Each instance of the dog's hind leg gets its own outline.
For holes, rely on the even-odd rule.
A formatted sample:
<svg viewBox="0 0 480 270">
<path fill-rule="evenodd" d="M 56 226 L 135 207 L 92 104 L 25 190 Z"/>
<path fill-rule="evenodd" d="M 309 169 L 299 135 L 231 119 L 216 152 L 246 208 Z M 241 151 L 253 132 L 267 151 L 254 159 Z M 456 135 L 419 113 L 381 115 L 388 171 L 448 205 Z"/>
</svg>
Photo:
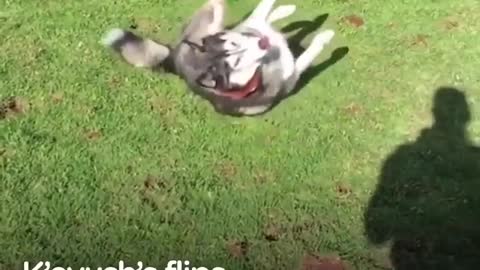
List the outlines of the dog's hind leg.
<svg viewBox="0 0 480 270">
<path fill-rule="evenodd" d="M 295 64 L 295 72 L 299 75 L 303 73 L 313 62 L 317 56 L 321 53 L 323 49 L 332 39 L 335 34 L 333 30 L 326 30 L 317 34 L 312 41 L 306 50 L 296 59 Z"/>
<path fill-rule="evenodd" d="M 277 21 L 285 18 L 292 15 L 296 10 L 296 5 L 282 5 L 280 6 L 279 6 L 272 11 L 268 17 L 267 22 L 271 24 Z"/>
</svg>

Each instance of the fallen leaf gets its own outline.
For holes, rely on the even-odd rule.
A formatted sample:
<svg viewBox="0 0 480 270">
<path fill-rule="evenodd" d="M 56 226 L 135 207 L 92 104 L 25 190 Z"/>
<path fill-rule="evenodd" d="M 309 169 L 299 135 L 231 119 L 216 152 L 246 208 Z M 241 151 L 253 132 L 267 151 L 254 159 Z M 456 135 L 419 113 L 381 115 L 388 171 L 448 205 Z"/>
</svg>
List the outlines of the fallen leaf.
<svg viewBox="0 0 480 270">
<path fill-rule="evenodd" d="M 4 158 L 8 159 L 14 157 L 16 153 L 17 152 L 13 149 L 4 148 L 0 148 L 0 158 Z"/>
<path fill-rule="evenodd" d="M 158 180 L 153 177 L 154 176 L 148 175 L 145 180 L 144 183 L 144 188 L 147 190 L 154 190 L 158 188 L 157 181 Z"/>
<path fill-rule="evenodd" d="M 217 165 L 217 169 L 222 177 L 229 179 L 235 177 L 237 173 L 237 169 L 234 163 L 230 161 L 222 161 Z"/>
<path fill-rule="evenodd" d="M 14 96 L 3 99 L 0 103 L 0 119 L 2 119 L 10 117 L 14 117 L 25 113 L 30 108 L 30 104 L 23 98 Z"/>
<path fill-rule="evenodd" d="M 339 195 L 343 196 L 347 196 L 351 194 L 352 192 L 352 191 L 351 187 L 350 187 L 345 184 L 341 183 L 337 183 L 336 187 L 336 191 Z"/>
<path fill-rule="evenodd" d="M 101 138 L 102 137 L 102 133 L 101 132 L 97 130 L 92 130 L 94 131 L 87 131 L 85 135 L 87 139 L 92 140 L 97 140 Z"/>
<path fill-rule="evenodd" d="M 171 111 L 174 107 L 169 100 L 166 99 L 162 97 L 158 96 L 159 97 L 154 97 L 149 100 L 151 110 L 154 111 L 161 113 L 163 115 L 164 115 Z"/>
<path fill-rule="evenodd" d="M 270 224 L 265 228 L 263 233 L 266 240 L 271 241 L 278 241 L 280 238 L 282 234 L 282 230 L 279 226 L 272 224 Z"/>
<path fill-rule="evenodd" d="M 235 258 L 240 258 L 245 257 L 248 251 L 248 243 L 245 241 L 232 241 L 227 244 L 227 250 L 230 255 Z"/>
<path fill-rule="evenodd" d="M 319 257 L 310 255 L 306 255 L 303 259 L 302 264 L 302 270 L 346 270 L 346 267 L 340 258 L 336 256 L 334 257 Z"/>
<path fill-rule="evenodd" d="M 256 183 L 260 185 L 262 184 L 271 183 L 275 181 L 275 176 L 272 172 L 263 170 L 257 170 L 254 174 L 254 179 Z"/>
<path fill-rule="evenodd" d="M 451 30 L 458 27 L 459 25 L 460 24 L 456 21 L 450 20 L 448 20 L 443 23 L 446 30 Z"/>
<path fill-rule="evenodd" d="M 143 181 L 143 187 L 140 188 L 141 191 L 145 193 L 154 193 L 158 191 L 167 192 L 172 189 L 172 182 L 168 181 L 168 179 L 163 179 L 159 177 L 154 176 L 150 174 L 149 173 Z M 131 166 L 126 166 L 131 168 L 129 169 L 132 170 Z"/>
<path fill-rule="evenodd" d="M 428 36 L 421 34 L 420 34 L 415 37 L 413 42 L 412 43 L 413 46 L 420 45 L 422 45 L 426 47 L 428 45 L 427 40 Z"/>
<path fill-rule="evenodd" d="M 158 22 L 151 18 L 145 17 L 134 17 L 136 18 L 131 18 L 130 28 L 133 29 L 141 29 L 142 31 L 151 32 L 155 32 L 159 27 Z"/>
<path fill-rule="evenodd" d="M 345 16 L 344 19 L 346 21 L 351 25 L 358 28 L 358 27 L 362 27 L 360 26 L 364 25 L 364 20 L 360 17 L 356 15 L 348 15 L 350 16 Z"/>
<path fill-rule="evenodd" d="M 51 97 L 53 102 L 57 104 L 64 100 L 64 94 L 60 92 L 59 92 L 52 94 L 52 96 Z"/>
<path fill-rule="evenodd" d="M 119 77 L 115 76 L 113 76 L 109 81 L 109 85 L 113 88 L 114 88 L 120 85 L 121 81 L 121 79 Z"/>
<path fill-rule="evenodd" d="M 359 105 L 354 103 L 351 103 L 344 108 L 344 112 L 349 116 L 354 117 L 358 116 L 359 114 L 363 112 L 363 108 Z"/>
</svg>

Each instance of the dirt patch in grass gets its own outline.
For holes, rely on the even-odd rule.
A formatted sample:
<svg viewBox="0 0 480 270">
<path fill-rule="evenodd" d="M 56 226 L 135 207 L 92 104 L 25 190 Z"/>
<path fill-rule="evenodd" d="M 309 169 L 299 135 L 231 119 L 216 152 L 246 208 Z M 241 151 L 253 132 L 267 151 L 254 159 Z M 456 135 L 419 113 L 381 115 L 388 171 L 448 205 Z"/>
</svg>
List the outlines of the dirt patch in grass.
<svg viewBox="0 0 480 270">
<path fill-rule="evenodd" d="M 267 170 L 257 169 L 254 173 L 254 180 L 255 184 L 260 185 L 269 184 L 274 183 L 276 179 L 276 175 L 272 172 Z"/>
<path fill-rule="evenodd" d="M 444 29 L 449 30 L 455 29 L 459 27 L 459 23 L 456 21 L 451 20 L 447 20 L 443 22 Z"/>
<path fill-rule="evenodd" d="M 364 19 L 357 15 L 351 14 L 353 15 L 349 15 L 342 18 L 342 21 L 354 27 L 358 28 L 364 25 L 365 24 Z"/>
<path fill-rule="evenodd" d="M 158 177 L 151 175 L 147 175 L 143 181 L 141 187 L 136 189 L 139 191 L 140 198 L 143 204 L 163 213 L 164 222 L 171 222 L 172 219 L 175 218 L 175 214 L 179 208 L 183 205 L 182 198 L 184 193 L 179 193 L 174 187 L 174 183 L 168 179 Z"/>
<path fill-rule="evenodd" d="M 158 20 L 153 20 L 155 19 L 144 17 L 131 17 L 130 20 L 130 28 L 136 30 L 137 30 L 143 33 L 158 33 L 160 30 L 160 25 Z"/>
<path fill-rule="evenodd" d="M 457 18 L 454 17 L 456 16 L 450 16 L 446 18 L 441 20 L 440 23 L 440 27 L 445 30 L 448 31 L 454 30 L 458 28 L 459 28 L 460 24 Z"/>
<path fill-rule="evenodd" d="M 58 104 L 61 103 L 64 99 L 64 93 L 60 92 L 56 92 L 51 95 L 51 99 L 54 104 Z"/>
<path fill-rule="evenodd" d="M 343 114 L 349 117 L 355 118 L 359 116 L 364 113 L 364 111 L 363 107 L 355 103 L 350 103 L 349 105 L 345 106 L 342 110 Z"/>
<path fill-rule="evenodd" d="M 157 96 L 150 98 L 148 102 L 148 105 L 151 111 L 155 113 L 158 113 L 161 117 L 166 126 L 171 127 L 176 126 L 177 121 L 178 111 L 174 103 L 164 97 L 160 96 Z"/>
<path fill-rule="evenodd" d="M 226 248 L 227 251 L 230 256 L 237 259 L 245 257 L 247 255 L 249 247 L 249 245 L 247 241 L 243 241 L 233 240 L 227 243 Z"/>
<path fill-rule="evenodd" d="M 112 76 L 108 81 L 108 86 L 109 84 L 110 88 L 115 89 L 118 87 L 122 84 L 122 81 L 120 77 L 118 76 Z"/>
<path fill-rule="evenodd" d="M 285 231 L 285 230 L 280 224 L 272 223 L 271 223 L 266 225 L 263 231 L 263 235 L 265 239 L 266 240 L 271 242 L 280 240 L 283 235 L 284 235 Z"/>
<path fill-rule="evenodd" d="M 336 193 L 338 197 L 343 198 L 349 197 L 352 193 L 353 192 L 351 186 L 345 183 L 341 182 L 337 182 L 335 188 Z"/>
<path fill-rule="evenodd" d="M 347 270 L 347 266 L 346 265 L 339 256 L 317 256 L 309 254 L 305 255 L 302 261 L 300 269 L 303 270 Z"/>
<path fill-rule="evenodd" d="M 226 180 L 229 180 L 237 176 L 238 172 L 238 169 L 234 162 L 227 160 L 226 160 L 218 162 L 215 166 L 215 170 L 219 176 L 220 177 Z"/>
<path fill-rule="evenodd" d="M 102 132 L 99 130 L 89 130 L 85 132 L 85 138 L 90 141 L 96 141 L 102 138 L 103 136 Z"/>
<path fill-rule="evenodd" d="M 414 47 L 427 47 L 428 45 L 428 35 L 422 34 L 418 34 L 412 38 L 414 39 L 412 40 L 410 45 Z"/>
<path fill-rule="evenodd" d="M 24 114 L 30 109 L 30 105 L 28 101 L 24 98 L 15 96 L 11 96 L 13 97 L 8 97 L 1 100 L 0 103 L 0 119 L 15 118 L 20 116 Z"/>
</svg>

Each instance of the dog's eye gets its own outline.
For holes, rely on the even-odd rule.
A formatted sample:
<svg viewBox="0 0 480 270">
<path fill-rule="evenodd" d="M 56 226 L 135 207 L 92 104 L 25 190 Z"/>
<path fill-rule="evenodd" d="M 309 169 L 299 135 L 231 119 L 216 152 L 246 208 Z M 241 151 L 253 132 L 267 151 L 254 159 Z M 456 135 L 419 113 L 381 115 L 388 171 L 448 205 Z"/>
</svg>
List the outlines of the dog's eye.
<svg viewBox="0 0 480 270">
<path fill-rule="evenodd" d="M 248 37 L 254 37 L 256 36 L 252 33 L 246 32 L 242 32 L 241 34 Z"/>
<path fill-rule="evenodd" d="M 239 58 L 241 57 L 237 57 L 236 61 L 235 62 L 234 67 L 237 67 L 239 64 L 241 59 Z"/>
</svg>

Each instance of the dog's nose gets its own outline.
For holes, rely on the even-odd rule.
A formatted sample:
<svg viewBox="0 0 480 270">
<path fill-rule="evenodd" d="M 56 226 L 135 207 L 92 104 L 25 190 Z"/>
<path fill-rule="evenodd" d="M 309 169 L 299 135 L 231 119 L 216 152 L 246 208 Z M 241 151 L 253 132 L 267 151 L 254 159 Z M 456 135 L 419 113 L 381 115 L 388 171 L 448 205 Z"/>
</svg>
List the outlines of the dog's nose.
<svg viewBox="0 0 480 270">
<path fill-rule="evenodd" d="M 264 36 L 259 40 L 259 42 L 258 43 L 260 48 L 263 50 L 266 50 L 270 48 L 270 43 L 268 37 Z"/>
</svg>

